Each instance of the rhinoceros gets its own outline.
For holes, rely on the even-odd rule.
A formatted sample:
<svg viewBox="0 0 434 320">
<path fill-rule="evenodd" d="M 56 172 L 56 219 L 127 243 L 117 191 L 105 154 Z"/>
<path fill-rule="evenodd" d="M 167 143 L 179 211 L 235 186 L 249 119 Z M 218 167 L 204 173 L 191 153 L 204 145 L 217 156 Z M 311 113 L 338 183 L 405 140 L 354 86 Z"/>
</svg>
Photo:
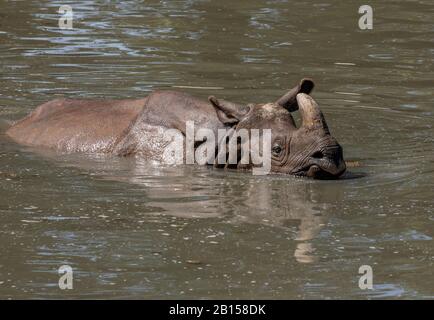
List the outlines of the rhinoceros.
<svg viewBox="0 0 434 320">
<path fill-rule="evenodd" d="M 124 156 L 132 156 L 163 160 L 168 143 L 162 138 L 168 129 L 178 132 L 181 137 L 186 135 L 186 122 L 193 122 L 196 129 L 209 129 L 217 135 L 219 130 L 231 130 L 236 133 L 241 130 L 268 129 L 272 132 L 270 146 L 271 164 L 270 173 L 289 174 L 323 179 L 340 177 L 346 168 L 342 148 L 330 133 L 323 114 L 310 94 L 314 86 L 312 79 L 302 79 L 299 83 L 275 102 L 255 104 L 240 104 L 210 96 L 207 102 L 180 91 L 157 90 L 140 99 L 111 100 L 97 100 L 55 99 L 39 106 L 27 116 L 13 124 L 5 133 L 15 141 L 28 146 L 53 148 L 63 152 L 103 153 Z M 215 162 L 216 167 L 243 169 L 252 169 L 253 164 L 241 164 L 238 159 L 235 163 L 223 165 Z M 299 109 L 302 122 L 298 129 L 291 113 Z M 216 142 L 217 154 L 223 143 L 227 144 L 227 138 Z M 203 139 L 194 143 L 195 150 L 205 143 Z"/>
</svg>

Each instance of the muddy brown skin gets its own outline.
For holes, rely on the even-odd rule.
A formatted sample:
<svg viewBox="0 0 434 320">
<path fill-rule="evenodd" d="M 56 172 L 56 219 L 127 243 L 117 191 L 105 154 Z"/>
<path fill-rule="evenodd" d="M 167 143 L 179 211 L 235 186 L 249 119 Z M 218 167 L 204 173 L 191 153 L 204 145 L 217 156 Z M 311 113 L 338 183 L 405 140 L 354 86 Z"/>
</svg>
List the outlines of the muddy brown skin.
<svg viewBox="0 0 434 320">
<path fill-rule="evenodd" d="M 303 79 L 300 83 L 274 103 L 244 105 L 209 97 L 209 101 L 203 101 L 182 92 L 168 91 L 155 91 L 143 99 L 127 100 L 83 100 L 57 99 L 41 105 L 26 117 L 20 120 L 7 130 L 6 134 L 19 143 L 30 146 L 51 148 L 66 152 L 104 153 L 125 156 L 132 155 L 165 162 L 163 153 L 167 143 L 162 136 L 166 129 L 177 129 L 180 135 L 185 135 L 187 121 L 194 121 L 195 129 L 206 128 L 213 130 L 217 137 L 217 129 L 271 129 L 272 136 L 271 165 L 271 173 L 289 174 L 319 178 L 338 178 L 346 169 L 341 146 L 331 135 L 323 115 L 315 101 L 309 95 L 314 85 L 310 79 Z M 298 129 L 290 112 L 301 111 L 302 124 Z M 226 168 L 250 169 L 252 165 L 239 164 L 233 165 L 222 165 Z M 194 146 L 200 147 L 200 142 Z"/>
</svg>

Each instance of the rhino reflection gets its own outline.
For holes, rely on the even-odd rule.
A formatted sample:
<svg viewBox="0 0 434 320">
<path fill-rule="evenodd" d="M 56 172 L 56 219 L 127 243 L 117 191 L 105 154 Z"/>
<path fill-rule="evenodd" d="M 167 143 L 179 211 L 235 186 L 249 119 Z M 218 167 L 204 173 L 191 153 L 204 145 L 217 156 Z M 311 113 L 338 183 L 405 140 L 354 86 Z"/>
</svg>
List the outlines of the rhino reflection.
<svg viewBox="0 0 434 320">
<path fill-rule="evenodd" d="M 314 183 L 310 183 L 304 179 L 294 179 L 293 181 L 283 180 L 275 180 L 255 181 L 252 179 L 250 183 L 244 187 L 236 186 L 242 190 L 243 205 L 233 217 L 231 221 L 263 224 L 275 227 L 286 228 L 296 226 L 297 230 L 294 239 L 297 243 L 294 256 L 298 262 L 305 263 L 315 262 L 317 258 L 314 254 L 315 250 L 311 241 L 317 237 L 323 226 L 327 223 L 328 217 L 328 213 L 332 207 L 332 201 L 336 200 L 336 190 L 329 192 L 322 186 Z"/>
<path fill-rule="evenodd" d="M 280 228 L 296 228 L 294 239 L 297 243 L 294 256 L 299 263 L 310 263 L 316 261 L 315 250 L 312 242 L 319 234 L 322 228 L 328 222 L 328 214 L 333 209 L 333 205 L 341 196 L 335 188 L 329 188 L 327 184 L 335 182 L 314 183 L 306 179 L 257 178 L 236 173 L 231 174 L 208 170 L 200 170 L 196 168 L 185 166 L 182 171 L 178 168 L 155 168 L 145 164 L 140 166 L 137 162 L 131 168 L 131 175 L 119 176 L 114 179 L 130 183 L 139 184 L 146 187 L 146 197 L 150 206 L 161 208 L 161 213 L 183 218 L 222 218 L 231 223 L 248 223 Z M 113 176 L 105 178 L 113 179 Z"/>
<path fill-rule="evenodd" d="M 339 181 L 314 181 L 302 178 L 270 176 L 255 177 L 232 171 L 223 171 L 204 167 L 190 166 L 162 167 L 137 158 L 119 158 L 115 157 L 108 161 L 106 157 L 94 158 L 68 155 L 61 161 L 61 165 L 83 168 L 97 174 L 101 179 L 122 182 L 143 187 L 142 195 L 148 206 L 154 208 L 149 214 L 163 214 L 183 218 L 220 218 L 234 224 L 247 223 L 287 229 L 297 228 L 294 239 L 297 243 L 294 253 L 295 259 L 301 263 L 316 262 L 315 249 L 312 242 L 319 234 L 323 226 L 327 223 L 329 214 L 334 208 L 333 203 L 337 202 L 342 195 L 340 187 L 330 188 L 330 185 L 339 184 Z M 58 155 L 47 152 L 42 156 L 60 160 Z"/>
</svg>

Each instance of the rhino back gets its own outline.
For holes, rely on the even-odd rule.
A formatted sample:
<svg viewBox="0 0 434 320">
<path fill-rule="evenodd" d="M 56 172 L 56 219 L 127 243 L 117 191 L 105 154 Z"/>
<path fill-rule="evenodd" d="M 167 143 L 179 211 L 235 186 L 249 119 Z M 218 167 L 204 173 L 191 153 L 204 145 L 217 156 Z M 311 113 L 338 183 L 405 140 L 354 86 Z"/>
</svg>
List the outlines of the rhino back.
<svg viewBox="0 0 434 320">
<path fill-rule="evenodd" d="M 185 128 L 188 121 L 194 122 L 196 130 L 203 128 L 214 130 L 225 128 L 224 124 L 220 121 L 214 108 L 208 101 L 197 98 L 187 93 L 167 90 L 157 90 L 149 95 L 145 106 L 139 115 L 136 122 L 137 124 L 144 123 L 163 126 L 169 128 L 174 128 L 185 134 L 186 130 Z"/>
<path fill-rule="evenodd" d="M 214 108 L 208 101 L 197 98 L 187 93 L 167 90 L 156 90 L 147 97 L 144 107 L 126 133 L 118 142 L 113 152 L 119 155 L 126 155 L 139 154 L 154 159 L 161 159 L 165 158 L 165 147 L 168 143 L 163 136 L 166 129 L 176 129 L 181 136 L 186 134 L 186 122 L 193 122 L 196 130 L 203 128 L 212 129 L 217 137 L 217 130 L 225 128 L 225 125 L 218 119 L 217 114 Z"/>
<path fill-rule="evenodd" d="M 116 142 L 135 119 L 143 107 L 145 99 L 133 100 L 83 100 L 57 99 L 39 106 L 34 111 L 7 130 L 6 134 L 16 141 L 25 145 L 55 148 L 62 151 L 71 152 L 110 152 Z"/>
</svg>

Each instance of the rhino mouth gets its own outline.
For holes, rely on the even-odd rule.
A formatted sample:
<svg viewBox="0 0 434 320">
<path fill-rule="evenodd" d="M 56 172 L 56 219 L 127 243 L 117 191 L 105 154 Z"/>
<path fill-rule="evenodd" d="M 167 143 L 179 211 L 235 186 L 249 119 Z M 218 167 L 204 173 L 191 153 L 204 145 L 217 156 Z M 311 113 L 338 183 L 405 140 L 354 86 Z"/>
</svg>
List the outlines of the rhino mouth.
<svg viewBox="0 0 434 320">
<path fill-rule="evenodd" d="M 345 170 L 345 168 L 342 169 L 332 170 L 329 171 L 321 167 L 317 164 L 310 164 L 294 173 L 294 175 L 304 177 L 308 177 L 316 179 L 327 180 L 337 179 L 342 175 Z"/>
</svg>

